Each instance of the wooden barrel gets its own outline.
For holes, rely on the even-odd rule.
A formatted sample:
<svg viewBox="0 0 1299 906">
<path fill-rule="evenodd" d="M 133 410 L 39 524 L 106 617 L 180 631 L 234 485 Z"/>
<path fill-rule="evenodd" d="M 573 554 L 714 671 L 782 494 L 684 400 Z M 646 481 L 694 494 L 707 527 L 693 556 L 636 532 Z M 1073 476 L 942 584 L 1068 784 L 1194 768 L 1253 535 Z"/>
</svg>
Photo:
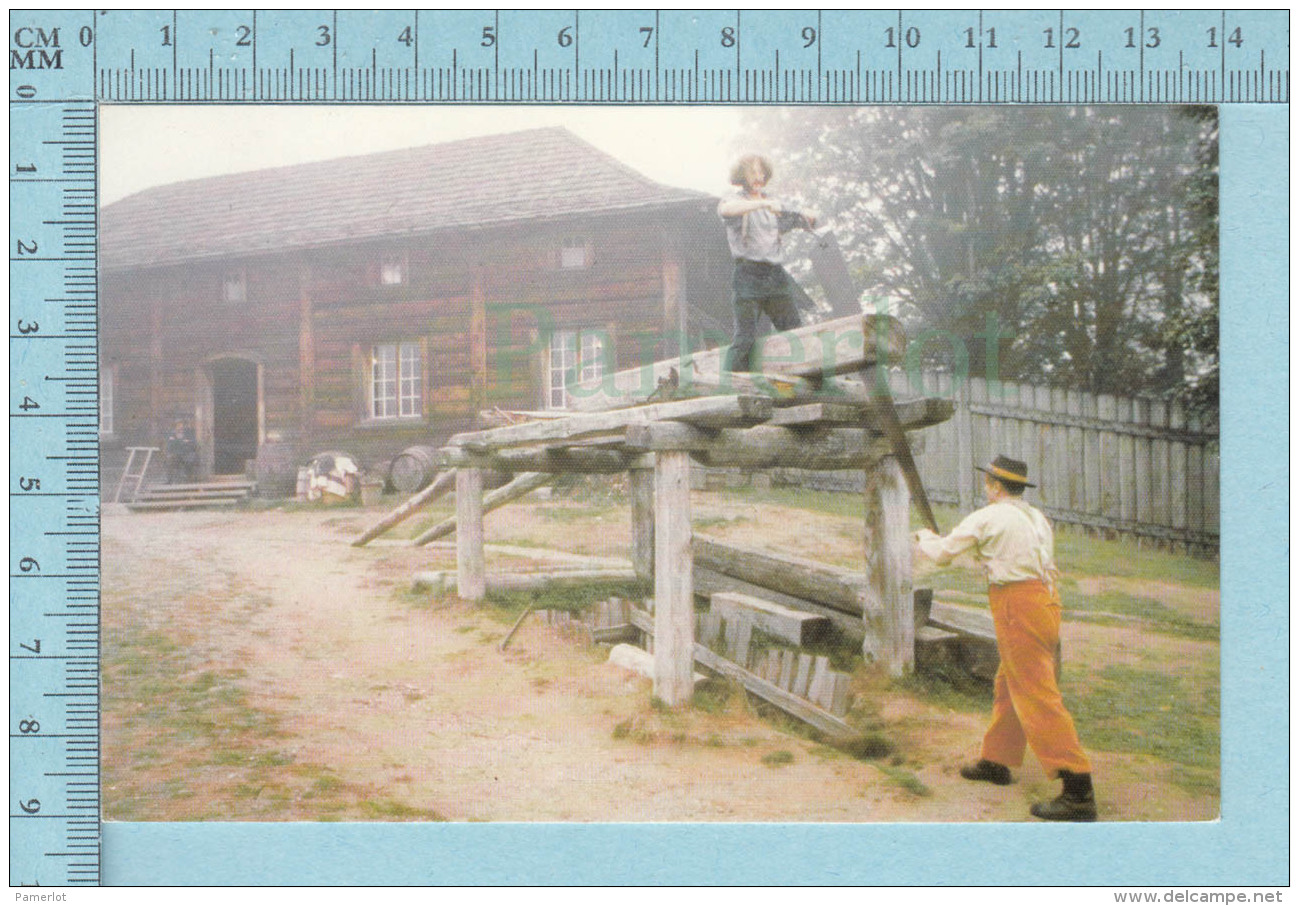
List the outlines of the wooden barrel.
<svg viewBox="0 0 1299 906">
<path fill-rule="evenodd" d="M 435 463 L 436 451 L 434 447 L 418 445 L 403 450 L 392 462 L 390 469 L 390 481 L 397 491 L 406 495 L 414 494 L 431 483 L 438 471 Z"/>
</svg>

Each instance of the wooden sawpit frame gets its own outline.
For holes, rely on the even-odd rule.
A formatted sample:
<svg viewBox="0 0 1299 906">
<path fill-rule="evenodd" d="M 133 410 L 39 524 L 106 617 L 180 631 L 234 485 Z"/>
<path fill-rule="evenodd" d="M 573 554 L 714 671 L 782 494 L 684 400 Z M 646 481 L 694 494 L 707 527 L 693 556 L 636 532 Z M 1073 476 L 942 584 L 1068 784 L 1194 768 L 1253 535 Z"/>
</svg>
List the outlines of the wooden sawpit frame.
<svg viewBox="0 0 1299 906">
<path fill-rule="evenodd" d="M 690 397 L 512 424 L 453 436 L 439 453 L 440 465 L 456 469 L 457 588 L 460 598 L 478 601 L 484 594 L 482 470 L 523 471 L 513 487 L 531 490 L 552 473 L 629 473 L 631 494 L 632 560 L 635 575 L 654 581 L 654 695 L 669 706 L 680 706 L 690 699 L 696 660 L 694 599 L 696 560 L 703 549 L 707 587 L 716 589 L 740 569 L 725 565 L 726 553 L 693 536 L 690 517 L 690 464 L 742 468 L 861 469 L 865 472 L 864 571 L 847 580 L 812 564 L 804 572 L 810 584 L 796 582 L 777 603 L 797 606 L 799 595 L 833 599 L 807 609 L 863 630 L 863 652 L 896 676 L 913 669 L 915 640 L 910 567 L 910 492 L 869 397 L 875 346 L 866 341 L 850 356 L 840 344 L 830 344 L 772 374 L 741 375 L 744 393 Z M 951 401 L 923 397 L 897 404 L 902 430 L 913 431 L 951 418 Z M 871 316 L 855 321 L 858 337 L 880 335 L 887 352 L 900 344 L 895 322 Z M 747 562 L 757 572 L 782 570 L 780 563 L 765 563 L 760 554 Z M 669 363 L 656 363 L 652 374 L 670 373 Z M 852 371 L 862 375 L 859 383 L 836 376 Z M 824 325 L 802 333 L 815 337 L 828 330 Z M 697 354 L 695 361 L 709 362 L 713 352 Z M 762 587 L 740 581 L 743 593 Z M 830 333 L 850 325 L 830 324 Z M 757 393 L 769 382 L 770 396 Z"/>
</svg>

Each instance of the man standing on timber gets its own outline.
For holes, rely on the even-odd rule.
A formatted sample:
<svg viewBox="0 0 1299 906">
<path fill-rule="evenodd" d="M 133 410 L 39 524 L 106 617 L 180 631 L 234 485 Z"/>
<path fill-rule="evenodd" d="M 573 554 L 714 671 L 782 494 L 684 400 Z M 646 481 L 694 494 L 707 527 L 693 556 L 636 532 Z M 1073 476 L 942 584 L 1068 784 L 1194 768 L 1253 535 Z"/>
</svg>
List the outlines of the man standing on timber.
<svg viewBox="0 0 1299 906">
<path fill-rule="evenodd" d="M 965 779 L 1003 785 L 1011 783 L 1010 767 L 1022 765 L 1026 744 L 1031 747 L 1049 776 L 1060 776 L 1064 792 L 1054 800 L 1033 805 L 1030 813 L 1039 818 L 1060 821 L 1094 821 L 1097 815 L 1089 762 L 1080 745 L 1072 719 L 1065 708 L 1055 675 L 1055 656 L 1060 636 L 1061 608 L 1055 581 L 1058 572 L 1054 562 L 1052 527 L 1043 514 L 1022 499 L 1024 489 L 1030 486 L 1025 463 L 999 455 L 987 468 L 981 468 L 988 505 L 968 516 L 945 538 L 925 528 L 916 533 L 916 553 L 943 565 L 970 551 L 987 571 L 990 601 L 1001 662 L 995 680 L 992 720 L 983 740 L 980 760 L 959 770 Z"/>
<path fill-rule="evenodd" d="M 783 267 L 782 235 L 801 226 L 813 227 L 815 217 L 786 209 L 779 201 L 766 195 L 764 191 L 774 172 L 767 158 L 757 155 L 747 155 L 736 162 L 731 171 L 730 182 L 737 190 L 719 202 L 718 213 L 725 224 L 730 251 L 734 259 L 733 293 L 735 328 L 724 369 L 728 371 L 751 371 L 750 357 L 756 338 L 757 325 L 760 315 L 765 313 L 778 331 L 798 328 L 802 323 L 794 300 L 803 293 Z"/>
</svg>

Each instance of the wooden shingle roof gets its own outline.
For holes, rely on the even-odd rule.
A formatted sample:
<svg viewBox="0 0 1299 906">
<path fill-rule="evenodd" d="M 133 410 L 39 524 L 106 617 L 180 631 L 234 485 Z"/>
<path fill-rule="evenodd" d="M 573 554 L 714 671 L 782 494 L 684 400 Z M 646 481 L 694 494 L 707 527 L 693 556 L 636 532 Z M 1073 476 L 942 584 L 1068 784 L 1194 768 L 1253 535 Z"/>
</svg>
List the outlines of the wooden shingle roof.
<svg viewBox="0 0 1299 906">
<path fill-rule="evenodd" d="M 106 206 L 100 214 L 101 263 L 108 270 L 250 255 L 458 228 L 478 228 L 532 220 L 698 204 L 707 196 L 655 183 L 562 128 L 550 127 L 388 152 L 195 180 L 152 188 Z"/>
</svg>

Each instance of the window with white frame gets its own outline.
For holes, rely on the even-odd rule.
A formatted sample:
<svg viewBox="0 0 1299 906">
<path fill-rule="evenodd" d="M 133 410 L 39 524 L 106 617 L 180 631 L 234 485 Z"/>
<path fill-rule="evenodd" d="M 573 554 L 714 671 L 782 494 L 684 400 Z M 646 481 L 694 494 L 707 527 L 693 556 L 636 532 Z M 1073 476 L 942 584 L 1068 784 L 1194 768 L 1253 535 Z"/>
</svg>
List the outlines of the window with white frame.
<svg viewBox="0 0 1299 906">
<path fill-rule="evenodd" d="M 560 269 L 583 269 L 590 266 L 590 257 L 588 251 L 588 244 L 585 237 L 566 237 L 561 241 L 560 254 Z"/>
<path fill-rule="evenodd" d="M 223 276 L 222 291 L 222 297 L 226 303 L 243 303 L 247 301 L 247 283 L 246 274 L 243 270 L 229 271 Z"/>
<path fill-rule="evenodd" d="M 550 343 L 546 408 L 551 409 L 568 409 L 569 400 L 568 385 L 601 378 L 604 373 L 604 339 L 601 332 L 566 330 L 553 332 Z"/>
<path fill-rule="evenodd" d="M 407 259 L 404 253 L 393 253 L 382 256 L 379 275 L 381 285 L 388 286 L 395 286 L 405 284 L 407 277 Z"/>
<path fill-rule="evenodd" d="M 114 429 L 115 366 L 109 365 L 102 369 L 99 376 L 99 435 L 104 436 L 113 436 Z"/>
<path fill-rule="evenodd" d="M 421 344 L 414 342 L 374 345 L 371 357 L 370 416 L 375 419 L 418 418 L 422 416 L 423 372 Z"/>
</svg>

